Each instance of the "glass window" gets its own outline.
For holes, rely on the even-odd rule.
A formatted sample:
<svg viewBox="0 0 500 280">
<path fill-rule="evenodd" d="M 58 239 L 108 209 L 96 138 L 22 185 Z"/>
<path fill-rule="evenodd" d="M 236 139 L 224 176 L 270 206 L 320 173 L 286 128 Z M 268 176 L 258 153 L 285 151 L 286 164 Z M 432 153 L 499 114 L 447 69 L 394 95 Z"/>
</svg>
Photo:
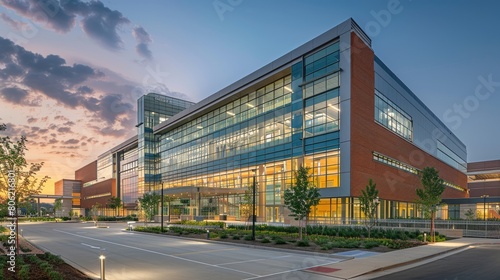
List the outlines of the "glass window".
<svg viewBox="0 0 500 280">
<path fill-rule="evenodd" d="M 375 121 L 392 131 L 398 135 L 412 142 L 413 133 L 412 120 L 410 116 L 403 111 L 391 101 L 384 96 L 377 90 L 375 92 Z"/>
</svg>

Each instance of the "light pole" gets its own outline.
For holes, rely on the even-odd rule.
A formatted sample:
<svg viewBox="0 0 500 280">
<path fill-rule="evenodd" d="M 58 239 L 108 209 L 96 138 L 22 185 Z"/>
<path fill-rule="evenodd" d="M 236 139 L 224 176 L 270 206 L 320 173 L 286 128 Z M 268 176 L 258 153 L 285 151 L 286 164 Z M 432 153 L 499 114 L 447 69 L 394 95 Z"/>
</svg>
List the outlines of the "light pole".
<svg viewBox="0 0 500 280">
<path fill-rule="evenodd" d="M 375 222 L 377 225 L 378 217 L 378 208 L 379 202 L 379 198 L 377 195 L 377 197 L 373 199 L 374 210 L 375 214 Z"/>
<path fill-rule="evenodd" d="M 483 209 L 484 217 L 484 221 L 486 221 L 486 216 L 487 216 L 486 212 L 486 208 L 485 204 L 486 204 L 485 202 L 487 197 L 489 197 L 489 195 L 482 195 L 481 198 L 483 198 Z"/>
<path fill-rule="evenodd" d="M 163 187 L 164 185 L 162 181 L 161 188 L 161 228 L 160 233 L 163 233 L 163 228 L 164 230 L 163 223 L 163 216 L 164 212 L 163 214 L 164 200 L 164 192 Z"/>
<path fill-rule="evenodd" d="M 255 240 L 255 231 L 256 213 L 256 169 L 253 169 L 253 199 L 252 218 L 252 240 Z"/>
<path fill-rule="evenodd" d="M 105 280 L 105 257 L 102 253 L 99 258 L 100 260 L 100 274 L 101 280 Z"/>
</svg>

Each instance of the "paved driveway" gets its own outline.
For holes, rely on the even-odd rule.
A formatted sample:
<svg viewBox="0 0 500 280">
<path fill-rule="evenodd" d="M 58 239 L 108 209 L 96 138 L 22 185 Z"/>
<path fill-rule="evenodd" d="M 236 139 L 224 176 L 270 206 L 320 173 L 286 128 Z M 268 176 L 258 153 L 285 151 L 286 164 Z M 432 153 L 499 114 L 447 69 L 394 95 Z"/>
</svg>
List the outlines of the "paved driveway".
<svg viewBox="0 0 500 280">
<path fill-rule="evenodd" d="M 99 278 L 99 256 L 102 252 L 106 257 L 106 279 L 215 279 L 219 280 L 240 279 L 328 279 L 330 278 L 300 271 L 307 268 L 326 265 L 338 262 L 343 260 L 337 258 L 311 255 L 237 246 L 170 237 L 136 233 L 124 231 L 126 224 L 109 224 L 111 228 L 95 228 L 92 223 L 32 223 L 20 225 L 26 238 L 43 249 L 57 255 L 61 255 L 66 261 L 92 277 Z"/>
</svg>

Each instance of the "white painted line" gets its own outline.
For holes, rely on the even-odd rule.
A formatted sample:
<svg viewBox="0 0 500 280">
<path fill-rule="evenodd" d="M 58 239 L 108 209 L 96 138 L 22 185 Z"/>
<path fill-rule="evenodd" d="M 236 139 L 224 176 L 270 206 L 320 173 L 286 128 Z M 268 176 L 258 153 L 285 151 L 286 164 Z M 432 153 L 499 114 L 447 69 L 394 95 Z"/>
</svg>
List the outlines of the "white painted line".
<svg viewBox="0 0 500 280">
<path fill-rule="evenodd" d="M 76 236 L 82 238 L 93 240 L 114 245 L 146 252 L 160 255 L 177 259 L 181 260 L 211 267 L 214 267 L 226 270 L 234 271 L 239 273 L 251 275 L 256 277 L 260 277 L 260 275 L 247 272 L 220 266 L 218 265 L 214 265 L 197 261 L 184 258 L 168 254 L 166 254 L 154 251 L 136 247 L 122 244 L 104 240 L 89 237 L 76 234 L 68 232 L 55 229 L 52 230 L 74 236 Z"/>
<path fill-rule="evenodd" d="M 286 256 L 281 256 L 270 258 L 266 258 L 250 260 L 244 261 L 232 262 L 217 264 L 220 265 L 227 265 L 243 263 L 255 262 L 262 261 L 270 260 L 275 259 L 290 257 L 292 255 L 284 255 Z"/>
<path fill-rule="evenodd" d="M 93 249 L 99 249 L 101 248 L 97 246 L 93 246 L 85 243 L 81 243 L 81 245 L 87 246 Z"/>
</svg>

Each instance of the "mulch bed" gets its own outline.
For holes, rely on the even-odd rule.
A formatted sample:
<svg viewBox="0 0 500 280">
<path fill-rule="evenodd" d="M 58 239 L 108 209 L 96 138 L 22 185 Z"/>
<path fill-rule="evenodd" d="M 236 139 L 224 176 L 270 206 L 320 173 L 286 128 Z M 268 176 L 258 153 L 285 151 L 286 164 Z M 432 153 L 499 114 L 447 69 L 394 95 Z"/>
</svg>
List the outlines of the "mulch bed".
<svg viewBox="0 0 500 280">
<path fill-rule="evenodd" d="M 33 263 L 27 258 L 24 256 L 32 255 L 36 255 L 39 259 L 44 259 L 44 251 L 40 249 L 33 245 L 21 236 L 19 236 L 19 241 L 20 247 L 24 251 L 20 251 L 20 254 L 16 257 L 23 257 L 25 264 L 30 264 L 29 279 L 32 280 L 46 280 L 51 278 L 37 265 Z M 79 280 L 89 280 L 94 279 L 87 276 L 83 273 L 77 269 L 68 264 L 64 263 L 62 264 L 52 265 L 55 271 L 59 272 L 64 279 Z M 17 271 L 21 268 L 16 264 L 16 274 L 8 270 L 9 264 L 4 264 L 3 274 L 0 275 L 0 279 L 12 280 L 16 280 L 20 279 L 17 274 Z M 0 255 L 6 255 L 6 248 L 3 247 L 3 244 L 0 244 Z"/>
</svg>

